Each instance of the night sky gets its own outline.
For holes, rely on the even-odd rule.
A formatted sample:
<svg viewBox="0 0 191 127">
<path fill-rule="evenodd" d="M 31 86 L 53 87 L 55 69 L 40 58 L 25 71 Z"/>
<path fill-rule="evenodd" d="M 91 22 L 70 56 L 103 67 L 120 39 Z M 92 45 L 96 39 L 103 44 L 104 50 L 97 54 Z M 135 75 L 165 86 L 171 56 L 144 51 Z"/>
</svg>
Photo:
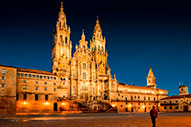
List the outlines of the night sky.
<svg viewBox="0 0 191 127">
<path fill-rule="evenodd" d="M 64 0 L 64 11 L 67 17 L 67 23 L 71 28 L 71 38 L 73 45 L 73 52 L 81 37 L 81 32 L 84 28 L 87 42 L 91 39 L 96 21 L 96 16 L 99 16 L 100 24 L 102 28 L 103 36 L 105 36 L 107 41 L 106 46 L 109 55 L 108 59 L 108 63 L 111 69 L 111 73 L 116 75 L 118 82 L 121 82 L 129 84 L 134 84 L 142 86 L 146 86 L 146 79 L 150 66 L 155 74 L 157 87 L 169 90 L 169 95 L 177 95 L 179 82 L 183 82 L 189 85 L 190 90 L 191 82 L 191 11 L 190 4 L 183 0 L 179 1 L 155 0 L 150 1 L 136 0 L 119 0 L 115 1 L 107 0 L 75 0 Z M 51 71 L 51 65 L 52 61 L 51 56 L 51 48 L 53 44 L 53 34 L 58 16 L 61 1 L 57 0 L 49 0 L 15 1 L 10 1 L 0 3 L 0 63 L 4 65 L 41 70 Z"/>
</svg>

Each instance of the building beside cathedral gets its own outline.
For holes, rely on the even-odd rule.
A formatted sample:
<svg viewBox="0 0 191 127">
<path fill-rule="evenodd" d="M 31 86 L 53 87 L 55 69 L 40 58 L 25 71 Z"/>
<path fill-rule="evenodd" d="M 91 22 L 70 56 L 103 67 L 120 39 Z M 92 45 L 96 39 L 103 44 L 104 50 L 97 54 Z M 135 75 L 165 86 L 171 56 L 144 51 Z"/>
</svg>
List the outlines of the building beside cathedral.
<svg viewBox="0 0 191 127">
<path fill-rule="evenodd" d="M 45 112 L 79 111 L 81 111 L 82 107 L 96 111 L 106 111 L 108 112 L 115 108 L 120 112 L 148 112 L 154 104 L 160 111 L 161 108 L 160 103 L 160 99 L 168 97 L 168 91 L 156 88 L 155 77 L 151 68 L 149 71 L 147 81 L 147 86 L 143 87 L 134 85 L 130 85 L 122 83 L 117 83 L 116 75 L 112 78 L 109 66 L 108 67 L 107 60 L 108 54 L 105 47 L 106 43 L 106 38 L 102 36 L 102 31 L 98 17 L 95 25 L 93 35 L 88 48 L 88 43 L 86 40 L 84 31 L 82 31 L 81 40 L 79 40 L 79 45 L 74 46 L 76 50 L 72 57 L 72 44 L 70 37 L 71 30 L 67 23 L 66 16 L 64 12 L 63 4 L 62 4 L 59 15 L 54 34 L 54 42 L 52 48 L 52 72 L 29 69 L 18 68 L 4 65 L 0 65 L 0 114 L 22 113 Z"/>
<path fill-rule="evenodd" d="M 186 112 L 191 111 L 191 94 L 189 94 L 188 87 L 188 85 L 180 85 L 179 88 L 179 95 L 166 97 L 167 98 L 163 98 L 160 100 L 161 106 L 162 111 L 167 112 Z"/>
</svg>

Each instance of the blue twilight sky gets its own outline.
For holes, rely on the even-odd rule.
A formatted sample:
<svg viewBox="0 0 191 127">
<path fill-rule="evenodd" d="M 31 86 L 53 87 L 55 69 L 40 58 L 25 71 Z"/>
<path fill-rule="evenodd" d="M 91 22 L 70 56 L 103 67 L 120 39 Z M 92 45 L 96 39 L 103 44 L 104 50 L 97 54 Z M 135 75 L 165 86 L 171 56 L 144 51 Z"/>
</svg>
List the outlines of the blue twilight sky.
<svg viewBox="0 0 191 127">
<path fill-rule="evenodd" d="M 156 81 L 158 88 L 162 88 L 168 90 L 170 95 L 174 95 L 178 94 L 178 86 L 179 82 L 184 82 L 191 86 L 191 10 L 190 5 L 183 0 L 181 1 L 162 0 L 148 1 L 136 0 L 132 1 L 124 0 L 113 1 L 107 0 L 98 0 L 94 1 L 86 0 L 64 0 L 64 10 L 67 17 L 67 23 L 71 28 L 71 38 L 73 45 L 73 52 L 80 39 L 82 29 L 85 29 L 86 40 L 89 42 L 92 36 L 97 15 L 99 18 L 103 33 L 107 40 L 106 47 L 109 55 L 108 59 L 108 63 L 111 69 L 112 75 L 116 74 L 118 82 L 121 82 L 129 84 L 134 84 L 142 86 L 146 86 L 146 77 L 151 66 L 156 77 Z M 42 70 L 51 71 L 51 49 L 53 42 L 53 32 L 55 28 L 60 6 L 60 0 L 51 0 L 15 1 L 5 1 L 0 3 L 0 63 L 5 65 Z"/>
</svg>

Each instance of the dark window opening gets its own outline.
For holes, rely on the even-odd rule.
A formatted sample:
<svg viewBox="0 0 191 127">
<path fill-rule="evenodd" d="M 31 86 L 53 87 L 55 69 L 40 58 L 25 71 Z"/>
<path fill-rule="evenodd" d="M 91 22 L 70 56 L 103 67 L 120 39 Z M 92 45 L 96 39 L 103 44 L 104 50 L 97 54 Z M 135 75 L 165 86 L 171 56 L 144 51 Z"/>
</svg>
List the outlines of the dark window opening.
<svg viewBox="0 0 191 127">
<path fill-rule="evenodd" d="M 48 95 L 45 95 L 45 100 L 48 100 Z"/>
<path fill-rule="evenodd" d="M 27 100 L 27 94 L 23 94 L 23 100 Z"/>
<path fill-rule="evenodd" d="M 35 94 L 35 101 L 39 100 L 38 99 L 38 94 Z"/>
</svg>

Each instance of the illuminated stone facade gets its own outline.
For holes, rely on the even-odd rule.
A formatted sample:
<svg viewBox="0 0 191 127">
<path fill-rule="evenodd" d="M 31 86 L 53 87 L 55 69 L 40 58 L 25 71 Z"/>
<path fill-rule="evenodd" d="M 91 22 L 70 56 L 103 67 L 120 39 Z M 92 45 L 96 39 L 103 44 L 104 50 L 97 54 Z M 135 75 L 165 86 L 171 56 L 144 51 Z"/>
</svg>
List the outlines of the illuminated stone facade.
<svg viewBox="0 0 191 127">
<path fill-rule="evenodd" d="M 60 78 L 67 87 L 67 93 L 60 94 L 60 97 L 66 97 L 71 96 L 80 101 L 106 100 L 108 100 L 109 94 L 109 89 L 114 81 L 111 76 L 110 69 L 107 65 L 107 57 L 108 55 L 105 49 L 106 39 L 102 36 L 102 32 L 100 24 L 98 19 L 97 19 L 92 39 L 90 42 L 90 48 L 88 47 L 88 43 L 85 38 L 85 34 L 82 30 L 81 40 L 79 41 L 79 45 L 76 45 L 75 48 L 76 50 L 72 57 L 71 55 L 72 43 L 70 40 L 70 29 L 67 25 L 66 21 L 66 16 L 64 12 L 63 5 L 60 11 L 59 16 L 54 35 L 54 44 L 52 48 L 52 60 L 53 58 L 52 67 L 52 72 Z"/>
<path fill-rule="evenodd" d="M 150 69 L 147 79 L 147 86 L 143 87 L 134 85 L 129 85 L 117 82 L 116 75 L 112 78 L 109 67 L 107 63 L 107 59 L 108 55 L 105 47 L 106 41 L 105 37 L 103 37 L 101 28 L 98 17 L 97 19 L 92 38 L 88 48 L 88 43 L 85 38 L 85 34 L 82 30 L 81 40 L 79 40 L 79 45 L 74 46 L 76 50 L 72 57 L 72 43 L 70 40 L 70 35 L 71 31 L 67 24 L 66 16 L 62 4 L 54 35 L 54 43 L 52 49 L 52 72 L 29 69 L 18 68 L 0 65 L 1 76 L 0 83 L 0 95 L 1 101 L 0 110 L 0 114 L 20 113 L 37 112 L 51 112 L 74 111 L 80 111 L 79 104 L 83 104 L 91 109 L 98 110 L 107 109 L 108 112 L 113 108 L 117 109 L 120 112 L 148 112 L 154 104 L 160 111 L 160 105 L 159 100 L 168 96 L 168 91 L 156 88 L 155 79 L 152 69 Z"/>
<path fill-rule="evenodd" d="M 5 66 L 0 66 L 0 77 L 1 75 L 0 80 L 0 114 L 15 114 L 16 112 L 16 75 L 17 71 L 16 73 L 16 68 Z"/>
<path fill-rule="evenodd" d="M 155 79 L 155 78 L 151 68 L 148 73 L 147 82 L 147 86 L 143 87 L 134 85 L 130 85 L 122 83 L 119 83 L 118 86 L 117 91 L 112 93 L 112 95 L 110 99 L 111 100 L 111 104 L 113 107 L 117 107 L 118 111 L 121 112 L 149 112 L 152 108 L 154 105 L 159 111 L 161 110 L 159 100 L 160 102 L 160 99 L 168 96 L 168 91 L 156 88 Z"/>
<path fill-rule="evenodd" d="M 184 112 L 191 111 L 191 94 L 189 94 L 188 89 L 188 85 L 183 85 L 179 86 L 179 95 L 174 96 L 170 96 L 162 99 L 160 100 L 161 106 L 161 110 L 165 112 Z"/>
</svg>

